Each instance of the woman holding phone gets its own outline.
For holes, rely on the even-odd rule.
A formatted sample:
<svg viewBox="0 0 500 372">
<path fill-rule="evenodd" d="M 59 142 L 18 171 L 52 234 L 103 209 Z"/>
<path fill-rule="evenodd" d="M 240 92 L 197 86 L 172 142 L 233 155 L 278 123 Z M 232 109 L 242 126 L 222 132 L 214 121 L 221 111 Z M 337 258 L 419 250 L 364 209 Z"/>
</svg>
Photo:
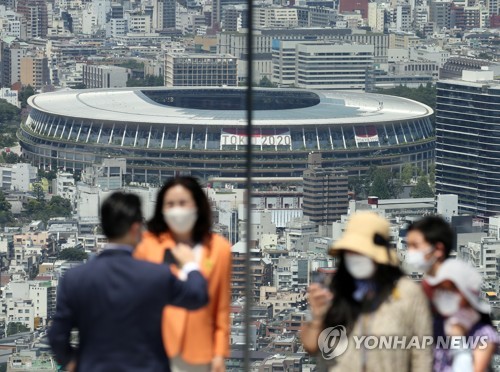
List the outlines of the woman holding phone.
<svg viewBox="0 0 500 372">
<path fill-rule="evenodd" d="M 136 249 L 134 254 L 136 258 L 158 263 L 164 262 L 170 265 L 172 271 L 180 277 L 181 273 L 167 251 L 178 245 L 188 245 L 193 249 L 202 273 L 208 281 L 209 305 L 195 311 L 188 311 L 179 307 L 169 306 L 164 308 L 162 330 L 165 349 L 170 359 L 172 372 L 194 372 L 200 371 L 221 372 L 225 371 L 225 358 L 229 356 L 229 309 L 230 305 L 231 251 L 230 243 L 224 238 L 211 232 L 211 210 L 208 199 L 195 178 L 183 176 L 168 181 L 159 191 L 154 215 L 147 225 L 148 230 L 144 233 L 142 241 Z"/>
</svg>

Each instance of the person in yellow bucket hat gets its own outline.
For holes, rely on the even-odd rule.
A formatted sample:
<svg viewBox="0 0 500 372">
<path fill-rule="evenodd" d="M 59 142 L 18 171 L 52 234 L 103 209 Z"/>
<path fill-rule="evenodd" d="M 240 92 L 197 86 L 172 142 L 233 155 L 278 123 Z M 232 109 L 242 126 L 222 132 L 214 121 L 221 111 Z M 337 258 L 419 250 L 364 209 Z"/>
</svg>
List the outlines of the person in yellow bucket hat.
<svg viewBox="0 0 500 372">
<path fill-rule="evenodd" d="M 302 329 L 301 336 L 304 347 L 309 353 L 316 354 L 320 352 L 329 365 L 329 372 L 337 371 L 388 372 L 432 371 L 432 322 L 428 302 L 421 288 L 402 273 L 395 250 L 390 247 L 390 225 L 388 221 L 374 212 L 359 212 L 352 215 L 347 224 L 344 234 L 329 250 L 329 254 L 338 258 L 338 267 L 327 288 L 315 282 L 308 289 L 309 302 L 312 318 Z"/>
</svg>

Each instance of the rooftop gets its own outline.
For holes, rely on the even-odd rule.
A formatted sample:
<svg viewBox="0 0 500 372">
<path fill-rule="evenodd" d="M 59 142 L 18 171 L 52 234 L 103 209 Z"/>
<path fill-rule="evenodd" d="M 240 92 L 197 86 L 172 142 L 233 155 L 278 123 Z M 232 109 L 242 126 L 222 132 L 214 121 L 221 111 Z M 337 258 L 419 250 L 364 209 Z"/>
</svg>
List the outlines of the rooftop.
<svg viewBox="0 0 500 372">
<path fill-rule="evenodd" d="M 126 88 L 83 90 L 65 90 L 31 96 L 28 102 L 31 106 L 42 112 L 76 118 L 129 122 L 142 122 L 150 124 L 198 125 L 202 126 L 213 125 L 246 126 L 246 116 L 244 106 L 245 88 L 221 88 L 199 87 L 173 88 Z M 255 89 L 256 110 L 254 114 L 254 124 L 271 127 L 312 124 L 364 124 L 368 121 L 374 123 L 427 117 L 433 113 L 432 109 L 420 103 L 406 99 L 392 96 L 334 91 L 312 91 L 297 89 L 261 89 Z"/>
</svg>

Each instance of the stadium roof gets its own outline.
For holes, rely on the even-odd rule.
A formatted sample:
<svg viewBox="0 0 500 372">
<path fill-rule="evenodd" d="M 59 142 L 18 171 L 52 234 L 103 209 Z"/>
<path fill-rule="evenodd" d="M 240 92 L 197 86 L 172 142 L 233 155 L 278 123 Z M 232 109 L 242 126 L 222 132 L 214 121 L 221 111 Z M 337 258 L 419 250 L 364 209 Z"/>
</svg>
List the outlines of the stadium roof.
<svg viewBox="0 0 500 372">
<path fill-rule="evenodd" d="M 157 87 L 153 88 L 117 88 L 109 89 L 65 90 L 32 96 L 29 100 L 30 106 L 46 113 L 75 118 L 82 118 L 100 121 L 129 122 L 154 124 L 223 125 L 246 126 L 246 115 L 244 110 L 228 110 L 198 109 L 173 106 L 156 102 L 147 96 L 177 93 L 188 95 L 189 90 L 194 92 L 193 101 L 210 99 L 211 92 L 244 94 L 245 88 L 190 87 L 176 88 Z M 255 90 L 265 95 L 278 97 L 287 92 L 291 94 L 314 93 L 319 97 L 319 103 L 308 107 L 276 110 L 261 109 L 254 112 L 254 125 L 280 126 L 301 126 L 311 124 L 370 124 L 427 117 L 433 113 L 431 108 L 423 104 L 399 97 L 375 94 L 334 91 L 311 91 L 292 89 L 265 89 L 259 88 Z"/>
</svg>

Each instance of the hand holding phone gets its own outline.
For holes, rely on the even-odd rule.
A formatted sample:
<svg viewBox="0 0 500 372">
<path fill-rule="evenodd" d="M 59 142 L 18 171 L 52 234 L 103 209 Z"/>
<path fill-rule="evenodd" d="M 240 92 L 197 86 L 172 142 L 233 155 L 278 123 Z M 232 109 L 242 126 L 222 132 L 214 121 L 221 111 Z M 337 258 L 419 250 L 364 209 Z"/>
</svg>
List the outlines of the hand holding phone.
<svg viewBox="0 0 500 372">
<path fill-rule="evenodd" d="M 190 262 L 196 262 L 195 254 L 194 254 L 193 250 L 189 245 L 181 243 L 180 243 L 175 247 L 170 250 L 174 259 L 179 267 L 183 267 L 186 264 Z"/>
<path fill-rule="evenodd" d="M 179 267 L 179 263 L 176 259 L 172 253 L 172 249 L 166 249 L 164 255 L 164 263 L 170 265 L 174 265 Z"/>
</svg>

